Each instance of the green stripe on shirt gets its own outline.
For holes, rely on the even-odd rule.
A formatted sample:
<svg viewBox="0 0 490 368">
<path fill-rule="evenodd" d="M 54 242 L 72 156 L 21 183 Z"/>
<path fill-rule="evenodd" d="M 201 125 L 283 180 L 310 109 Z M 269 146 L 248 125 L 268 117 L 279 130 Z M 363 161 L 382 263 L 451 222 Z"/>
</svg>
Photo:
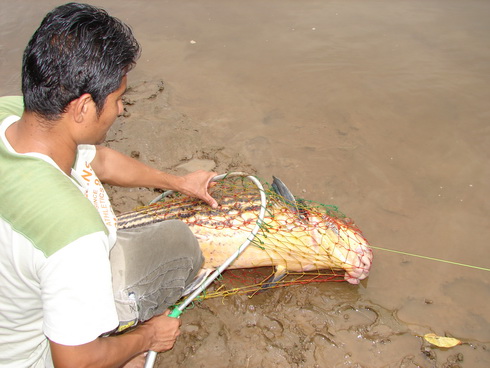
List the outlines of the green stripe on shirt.
<svg viewBox="0 0 490 368">
<path fill-rule="evenodd" d="M 79 238 L 86 235 L 101 231 L 109 233 L 97 210 L 70 179 L 56 167 L 41 159 L 32 156 L 16 154 L 9 151 L 0 138 L 0 216 L 13 227 L 15 231 L 23 235 L 31 241 L 35 247 L 42 251 L 47 257 Z"/>
</svg>

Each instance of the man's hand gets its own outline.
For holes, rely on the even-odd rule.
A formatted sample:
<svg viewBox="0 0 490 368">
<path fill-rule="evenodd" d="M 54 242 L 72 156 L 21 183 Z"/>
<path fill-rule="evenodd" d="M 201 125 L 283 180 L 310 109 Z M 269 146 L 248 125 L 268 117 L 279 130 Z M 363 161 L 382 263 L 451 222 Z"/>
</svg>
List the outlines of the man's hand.
<svg viewBox="0 0 490 368">
<path fill-rule="evenodd" d="M 159 352 L 163 352 L 172 349 L 173 346 L 177 338 L 180 334 L 180 330 L 181 320 L 178 318 L 168 317 L 170 310 L 167 310 L 164 314 L 154 317 L 143 324 L 138 328 L 148 330 L 150 346 L 149 350 Z"/>
<path fill-rule="evenodd" d="M 219 207 L 217 202 L 209 193 L 207 189 L 213 185 L 211 181 L 218 173 L 199 170 L 198 171 L 188 174 L 182 177 L 183 181 L 182 188 L 178 189 L 178 191 L 187 195 L 201 199 L 210 205 L 211 207 L 215 208 Z"/>
</svg>

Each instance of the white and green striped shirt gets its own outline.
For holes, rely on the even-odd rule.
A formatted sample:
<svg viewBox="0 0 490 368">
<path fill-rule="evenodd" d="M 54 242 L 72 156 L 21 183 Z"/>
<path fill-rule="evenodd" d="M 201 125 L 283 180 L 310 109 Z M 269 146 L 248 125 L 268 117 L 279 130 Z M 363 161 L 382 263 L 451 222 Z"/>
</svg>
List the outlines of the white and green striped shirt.
<svg viewBox="0 0 490 368">
<path fill-rule="evenodd" d="M 17 154 L 4 135 L 9 126 L 17 121 L 22 112 L 22 99 L 18 97 L 0 98 L 0 318 L 0 367 L 41 367 L 52 366 L 47 338 L 64 345 L 77 345 L 90 342 L 103 333 L 117 327 L 118 321 L 113 299 L 109 252 L 115 241 L 116 220 L 105 191 L 89 164 L 95 155 L 95 146 L 80 146 L 71 177 L 65 174 L 49 157 L 39 153 Z"/>
</svg>

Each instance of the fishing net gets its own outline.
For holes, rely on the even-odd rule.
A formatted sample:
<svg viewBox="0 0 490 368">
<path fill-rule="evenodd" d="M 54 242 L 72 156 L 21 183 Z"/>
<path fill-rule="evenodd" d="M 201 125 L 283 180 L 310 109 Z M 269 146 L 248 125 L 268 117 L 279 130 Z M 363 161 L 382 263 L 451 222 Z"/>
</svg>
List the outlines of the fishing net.
<svg viewBox="0 0 490 368">
<path fill-rule="evenodd" d="M 346 273 L 355 276 L 369 271 L 371 252 L 359 229 L 335 206 L 322 204 L 309 200 L 284 196 L 277 193 L 277 184 L 264 184 L 267 203 L 264 220 L 260 223 L 260 228 L 250 245 L 199 298 L 203 299 L 242 294 L 252 296 L 261 290 L 315 282 L 344 281 Z M 118 216 L 118 228 L 124 228 L 142 226 L 151 223 L 173 219 L 179 219 L 186 223 L 197 237 L 204 255 L 206 268 L 217 268 L 247 239 L 257 222 L 261 205 L 260 189 L 253 182 L 241 176 L 229 176 L 215 183 L 210 192 L 220 205 L 218 209 L 213 209 L 200 200 L 176 193 L 165 196 L 155 203 Z M 275 283 L 270 282 L 271 277 L 277 279 Z"/>
</svg>

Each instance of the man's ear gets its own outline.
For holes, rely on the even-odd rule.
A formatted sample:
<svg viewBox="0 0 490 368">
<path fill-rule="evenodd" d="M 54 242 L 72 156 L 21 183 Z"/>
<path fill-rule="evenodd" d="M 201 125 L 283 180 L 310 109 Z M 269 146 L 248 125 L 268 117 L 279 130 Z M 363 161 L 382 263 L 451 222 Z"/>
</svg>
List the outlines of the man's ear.
<svg viewBox="0 0 490 368">
<path fill-rule="evenodd" d="M 83 123 L 85 119 L 92 115 L 93 111 L 91 111 L 95 109 L 95 104 L 90 94 L 87 93 L 82 95 L 78 98 L 70 102 L 68 111 L 72 116 L 73 120 L 78 123 Z"/>
</svg>

